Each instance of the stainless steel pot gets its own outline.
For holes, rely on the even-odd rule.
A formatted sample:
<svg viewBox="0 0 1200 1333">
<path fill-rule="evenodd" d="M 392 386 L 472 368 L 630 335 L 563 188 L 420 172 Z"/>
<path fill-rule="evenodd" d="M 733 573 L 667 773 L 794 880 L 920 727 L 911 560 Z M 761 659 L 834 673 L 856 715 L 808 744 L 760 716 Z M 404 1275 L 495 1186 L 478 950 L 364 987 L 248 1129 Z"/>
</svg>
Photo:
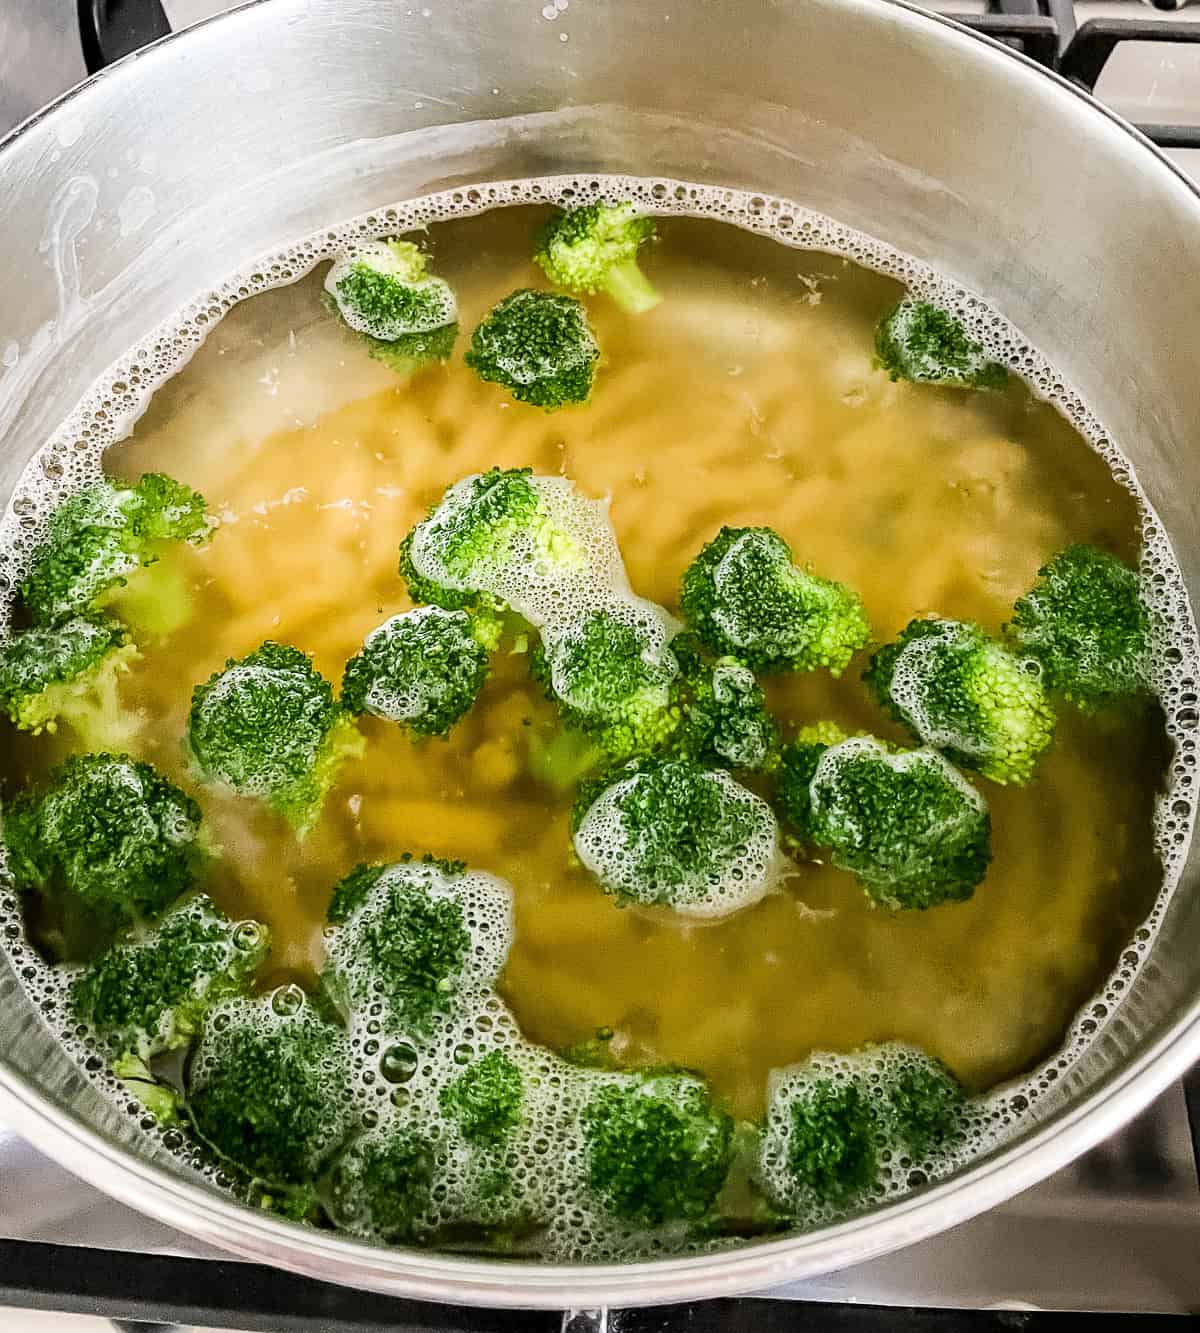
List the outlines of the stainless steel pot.
<svg viewBox="0 0 1200 1333">
<path fill-rule="evenodd" d="M 1174 540 L 1193 599 L 1200 599 L 1200 420 L 1195 327 L 1200 304 L 1200 196 L 1145 140 L 1070 85 L 944 21 L 886 0 L 673 0 L 579 0 L 550 24 L 534 0 L 316 0 L 263 0 L 128 59 L 35 117 L 0 148 L 0 503 L 37 447 L 108 365 L 160 322 L 250 258 L 305 233 L 389 201 L 480 180 L 574 171 L 626 170 L 773 192 L 835 216 L 937 266 L 990 300 L 1053 360 L 1126 450 Z M 930 1235 L 1015 1194 L 1113 1132 L 1200 1057 L 1200 853 L 1195 849 L 1147 964 L 1089 1054 L 1042 1099 L 1036 1127 L 952 1180 L 849 1223 L 708 1257 L 593 1268 L 498 1262 L 369 1247 L 244 1210 L 187 1178 L 76 1073 L 4 964 L 1 969 L 0 1113 L 45 1152 L 111 1194 L 193 1235 L 248 1256 L 335 1281 L 456 1303 L 562 1307 L 661 1302 L 728 1293 L 839 1268 Z"/>
</svg>

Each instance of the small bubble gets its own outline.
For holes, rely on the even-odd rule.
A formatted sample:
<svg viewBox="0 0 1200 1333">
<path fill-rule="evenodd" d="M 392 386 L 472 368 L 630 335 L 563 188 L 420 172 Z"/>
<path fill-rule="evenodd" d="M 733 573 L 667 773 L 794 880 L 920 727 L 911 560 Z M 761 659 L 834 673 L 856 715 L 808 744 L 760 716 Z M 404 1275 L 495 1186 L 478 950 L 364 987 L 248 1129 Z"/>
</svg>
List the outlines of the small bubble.
<svg viewBox="0 0 1200 1333">
<path fill-rule="evenodd" d="M 382 1077 L 390 1083 L 399 1084 L 408 1082 L 416 1072 L 419 1063 L 417 1050 L 408 1042 L 399 1042 L 388 1048 L 381 1057 L 379 1069 Z"/>
<path fill-rule="evenodd" d="M 294 983 L 290 983 L 275 990 L 271 997 L 271 1005 L 273 1012 L 281 1017 L 293 1016 L 301 1010 L 305 1003 L 305 993 L 300 986 Z"/>
</svg>

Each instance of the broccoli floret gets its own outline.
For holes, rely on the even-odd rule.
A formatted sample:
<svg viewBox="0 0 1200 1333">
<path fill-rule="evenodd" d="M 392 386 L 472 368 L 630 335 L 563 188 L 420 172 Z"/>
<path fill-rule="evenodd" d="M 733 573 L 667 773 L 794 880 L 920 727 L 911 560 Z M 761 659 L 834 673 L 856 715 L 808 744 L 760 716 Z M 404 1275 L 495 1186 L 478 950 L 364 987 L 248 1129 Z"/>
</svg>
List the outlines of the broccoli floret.
<svg viewBox="0 0 1200 1333">
<path fill-rule="evenodd" d="M 200 810 L 196 803 L 147 764 L 107 753 L 71 757 L 50 775 L 44 788 L 23 791 L 4 812 L 3 833 L 16 883 L 52 894 L 73 893 L 106 922 L 151 918 L 194 883 L 199 863 Z"/>
<path fill-rule="evenodd" d="M 428 274 L 426 256 L 412 243 L 394 239 L 368 243 L 337 259 L 326 277 L 325 287 L 343 321 L 362 338 L 372 356 L 400 374 L 408 374 L 426 365 L 448 360 L 458 333 L 456 299 L 450 286 L 442 279 Z"/>
<path fill-rule="evenodd" d="M 876 1115 L 861 1091 L 852 1084 L 837 1085 L 829 1080 L 820 1080 L 790 1104 L 791 1128 L 787 1159 L 788 1169 L 795 1183 L 824 1203 L 842 1203 L 878 1183 L 878 1169 Z"/>
<path fill-rule="evenodd" d="M 34 627 L 15 636 L 0 650 L 0 708 L 19 729 L 36 733 L 56 731 L 60 722 L 67 724 L 87 749 L 117 748 L 128 742 L 134 725 L 120 707 L 119 678 L 140 656 L 122 626 L 112 619 L 73 619 L 55 627 Z"/>
<path fill-rule="evenodd" d="M 191 1061 L 188 1106 L 197 1133 L 215 1152 L 253 1177 L 278 1185 L 302 1184 L 314 1179 L 346 1138 L 352 1116 L 346 1091 L 350 1080 L 349 1044 L 340 1029 L 321 1018 L 297 986 L 290 986 L 258 999 L 231 999 L 212 1010 L 205 1020 L 202 1039 Z"/>
<path fill-rule="evenodd" d="M 435 1143 L 410 1126 L 391 1123 L 355 1140 L 339 1155 L 328 1176 L 331 1213 L 338 1226 L 355 1234 L 390 1243 L 416 1239 L 422 1234 L 422 1216 L 428 1209 L 435 1175 L 436 1153 Z"/>
<path fill-rule="evenodd" d="M 511 934 L 511 899 L 505 883 L 479 872 L 464 873 L 460 865 L 431 859 L 404 861 L 385 867 L 358 866 L 335 890 L 330 909 L 326 965 L 321 979 L 323 990 L 341 1013 L 351 1014 L 381 1003 L 388 1026 L 418 1038 L 428 1035 L 438 1017 L 451 1011 L 461 990 L 491 984 L 502 966 Z"/>
<path fill-rule="evenodd" d="M 256 921 L 231 922 L 202 894 L 169 911 L 153 929 L 136 928 L 87 966 L 72 984 L 72 1003 L 78 1019 L 89 1024 L 117 1052 L 135 1054 L 143 1060 L 187 1044 L 198 1030 L 206 1012 L 222 1000 L 244 991 L 269 950 L 269 933 Z"/>
<path fill-rule="evenodd" d="M 501 383 L 517 401 L 552 410 L 573 403 L 584 403 L 590 395 L 599 349 L 582 304 L 571 298 L 528 289 L 513 293 L 493 308 L 474 332 L 465 361 L 483 381 Z"/>
<path fill-rule="evenodd" d="M 111 1067 L 112 1073 L 123 1085 L 162 1126 L 169 1126 L 179 1121 L 183 1105 L 183 1099 L 179 1091 L 168 1083 L 156 1077 L 146 1062 L 136 1054 L 128 1052 L 114 1060 Z"/>
<path fill-rule="evenodd" d="M 914 1047 L 891 1044 L 877 1049 L 879 1055 L 885 1057 L 883 1083 L 889 1129 L 905 1150 L 917 1158 L 954 1145 L 963 1137 L 966 1097 L 963 1087 L 945 1066 Z"/>
<path fill-rule="evenodd" d="M 725 915 L 759 900 L 770 887 L 778 870 L 778 827 L 768 805 L 721 770 L 707 770 L 687 759 L 661 759 L 632 762 L 612 776 L 582 785 L 572 818 L 575 852 L 604 888 L 623 902 L 669 906 L 686 915 L 709 918 Z"/>
<path fill-rule="evenodd" d="M 1008 383 L 1008 372 L 1003 365 L 988 360 L 982 346 L 971 339 L 956 320 L 930 303 L 906 297 L 882 319 L 877 327 L 875 341 L 877 361 L 892 379 L 966 388 L 1001 389 Z"/>
<path fill-rule="evenodd" d="M 751 670 L 731 658 L 722 658 L 711 664 L 705 660 L 695 636 L 681 633 L 672 640 L 671 648 L 680 669 L 672 691 L 680 718 L 680 728 L 672 744 L 673 753 L 685 755 L 704 765 L 756 770 L 770 767 L 777 757 L 778 729 L 766 706 L 764 695 Z"/>
<path fill-rule="evenodd" d="M 854 653 L 869 641 L 870 626 L 860 599 L 847 586 L 795 567 L 789 546 L 770 528 L 723 528 L 684 572 L 680 600 L 684 616 L 705 647 L 719 656 L 730 656 L 756 672 L 807 671 L 822 666 L 839 675 Z"/>
<path fill-rule="evenodd" d="M 342 702 L 352 713 L 364 713 L 404 724 L 417 734 L 443 736 L 471 709 L 489 673 L 488 651 L 475 637 L 472 618 L 464 611 L 447 611 L 435 606 L 427 606 L 390 618 L 367 636 L 362 651 L 347 663 L 342 684 Z"/>
<path fill-rule="evenodd" d="M 623 1220 L 641 1226 L 657 1226 L 672 1222 L 698 1223 L 710 1212 L 728 1171 L 731 1158 L 732 1118 L 714 1107 L 704 1086 L 693 1078 L 676 1075 L 656 1075 L 605 1083 L 588 1101 L 581 1115 L 586 1152 L 588 1183 L 609 1210 Z"/>
<path fill-rule="evenodd" d="M 98 608 L 139 568 L 157 560 L 162 542 L 203 539 L 212 530 L 202 495 L 160 474 L 144 474 L 134 487 L 121 487 L 105 478 L 68 497 L 51 516 L 47 538 L 35 552 L 31 569 L 20 590 L 36 624 L 51 625 Z"/>
<path fill-rule="evenodd" d="M 629 314 L 641 314 L 659 303 L 662 298 L 637 265 L 637 253 L 642 243 L 654 236 L 654 219 L 639 214 L 631 202 L 613 205 L 597 203 L 555 214 L 544 226 L 535 241 L 534 259 L 553 283 L 577 294 L 607 293 Z"/>
<path fill-rule="evenodd" d="M 1055 718 L 1042 684 L 1040 667 L 1033 659 L 1016 657 L 970 621 L 913 620 L 893 643 L 875 653 L 863 678 L 881 705 L 922 743 L 943 752 L 955 765 L 974 770 L 1001 784 L 1030 782 L 1040 756 L 1053 740 Z"/>
<path fill-rule="evenodd" d="M 334 700 L 332 687 L 313 667 L 307 655 L 293 647 L 269 641 L 243 659 L 228 659 L 225 668 L 194 689 L 188 723 L 188 746 L 203 779 L 222 783 L 240 794 L 259 798 L 287 819 L 301 836 L 313 825 L 343 760 L 361 755 L 364 743 L 351 718 Z"/>
<path fill-rule="evenodd" d="M 1012 622 L 1006 628 L 1014 643 L 1041 663 L 1045 685 L 1089 713 L 1147 691 L 1151 622 L 1141 595 L 1138 573 L 1115 557 L 1092 546 L 1078 544 L 1064 549 L 1039 570 L 1038 582 L 1016 603 Z"/>
<path fill-rule="evenodd" d="M 481 595 L 477 590 L 448 588 L 423 576 L 416 570 L 412 560 L 412 549 L 418 529 L 412 529 L 400 544 L 398 572 L 405 583 L 411 600 L 416 604 L 435 605 L 446 610 L 471 610 L 478 604 Z"/>
<path fill-rule="evenodd" d="M 945 902 L 966 900 L 985 875 L 990 859 L 990 816 L 982 796 L 937 751 L 917 750 L 891 753 L 873 737 L 857 737 L 835 741 L 837 733 L 825 726 L 817 735 L 803 733 L 785 749 L 775 781 L 776 806 L 806 841 L 832 850 L 832 863 L 854 874 L 874 901 L 892 908 L 925 908 Z"/>
<path fill-rule="evenodd" d="M 439 1094 L 439 1104 L 443 1113 L 455 1121 L 464 1138 L 475 1143 L 496 1143 L 502 1140 L 520 1123 L 523 1099 L 523 1079 L 520 1069 L 507 1053 L 501 1050 L 493 1050 L 472 1064 Z"/>
</svg>

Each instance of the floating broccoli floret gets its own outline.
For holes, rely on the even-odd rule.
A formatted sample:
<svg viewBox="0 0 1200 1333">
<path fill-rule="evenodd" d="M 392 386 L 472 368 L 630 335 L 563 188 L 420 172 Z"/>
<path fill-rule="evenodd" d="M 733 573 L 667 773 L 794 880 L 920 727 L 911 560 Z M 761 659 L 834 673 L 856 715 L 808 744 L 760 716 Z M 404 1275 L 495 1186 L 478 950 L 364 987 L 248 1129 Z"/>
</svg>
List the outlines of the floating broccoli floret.
<svg viewBox="0 0 1200 1333">
<path fill-rule="evenodd" d="M 604 888 L 623 902 L 669 906 L 686 916 L 720 917 L 759 901 L 771 887 L 779 871 L 778 827 L 768 805 L 722 770 L 707 770 L 686 758 L 636 761 L 608 776 L 582 785 L 572 818 L 575 852 Z"/>
<path fill-rule="evenodd" d="M 959 1143 L 965 1132 L 964 1115 L 966 1097 L 963 1087 L 945 1066 L 914 1047 L 892 1043 L 876 1048 L 876 1058 L 881 1064 L 881 1078 L 885 1097 L 889 1131 L 904 1149 L 917 1159 Z"/>
<path fill-rule="evenodd" d="M 342 684 L 342 703 L 354 714 L 364 713 L 403 724 L 418 734 L 444 736 L 472 707 L 488 675 L 489 653 L 475 635 L 473 618 L 466 612 L 427 606 L 391 618 L 368 635 L 361 651 L 346 666 Z"/>
<path fill-rule="evenodd" d="M 776 805 L 805 841 L 831 850 L 832 863 L 854 874 L 872 899 L 890 908 L 922 908 L 968 899 L 985 874 L 990 860 L 990 817 L 982 795 L 937 752 L 925 749 L 891 753 L 881 742 L 866 736 L 839 739 L 841 732 L 827 724 L 804 732 L 785 748 L 775 782 Z"/>
<path fill-rule="evenodd" d="M 553 283 L 578 294 L 608 293 L 626 313 L 641 314 L 657 304 L 663 299 L 638 267 L 637 254 L 641 244 L 655 235 L 654 219 L 639 214 L 631 202 L 613 205 L 597 203 L 555 214 L 546 224 L 535 241 L 534 259 Z"/>
<path fill-rule="evenodd" d="M 408 374 L 428 364 L 448 360 L 458 333 L 456 299 L 450 286 L 442 279 L 427 273 L 427 260 L 415 244 L 395 239 L 367 243 L 338 259 L 327 274 L 325 286 L 344 322 L 363 338 L 371 355 L 400 374 Z"/>
<path fill-rule="evenodd" d="M 222 783 L 240 794 L 263 800 L 303 835 L 315 821 L 343 760 L 362 754 L 363 741 L 352 719 L 333 697 L 332 687 L 313 667 L 307 655 L 294 647 L 269 641 L 243 659 L 228 659 L 225 668 L 193 690 L 187 740 L 198 770 L 206 781 Z"/>
<path fill-rule="evenodd" d="M 674 689 L 674 698 L 681 722 L 672 746 L 674 752 L 687 755 L 704 765 L 757 770 L 771 766 L 777 754 L 778 734 L 776 725 L 766 706 L 764 695 L 752 672 L 732 658 L 722 658 L 711 664 L 706 661 L 693 634 L 679 634 L 670 643 L 680 670 Z"/>
<path fill-rule="evenodd" d="M 1031 780 L 1039 757 L 1053 739 L 1055 719 L 1042 683 L 1042 671 L 1036 660 L 1018 658 L 973 623 L 944 619 L 911 621 L 895 642 L 875 653 L 863 678 L 882 706 L 922 743 L 943 752 L 955 764 L 977 771 L 999 783 L 1025 784 Z"/>
<path fill-rule="evenodd" d="M 528 289 L 513 293 L 493 308 L 474 332 L 465 361 L 483 381 L 499 383 L 509 390 L 516 400 L 550 410 L 586 401 L 591 391 L 599 349 L 582 304 L 571 298 Z"/>
<path fill-rule="evenodd" d="M 853 1082 L 818 1077 L 792 1098 L 788 1107 L 786 1167 L 790 1187 L 800 1194 L 809 1196 L 819 1204 L 842 1205 L 877 1185 L 879 1176 L 878 1143 L 879 1134 L 877 1114 L 866 1093 Z"/>
<path fill-rule="evenodd" d="M 989 360 L 982 346 L 970 338 L 954 318 L 927 302 L 906 298 L 881 320 L 877 327 L 875 343 L 878 363 L 892 379 L 966 388 L 999 389 L 1006 385 L 1009 374 L 1003 365 Z"/>
<path fill-rule="evenodd" d="M 703 1083 L 683 1075 L 657 1075 L 644 1077 L 626 1076 L 618 1082 L 606 1082 L 590 1097 L 581 1114 L 589 1184 L 609 1210 L 624 1221 L 642 1226 L 658 1226 L 668 1223 L 699 1223 L 709 1214 L 730 1166 L 733 1123 L 730 1117 L 713 1106 Z"/>
<path fill-rule="evenodd" d="M 43 788 L 24 791 L 4 810 L 3 833 L 16 883 L 54 895 L 70 892 L 108 923 L 151 918 L 194 883 L 201 855 L 197 840 L 200 829 L 200 811 L 195 802 L 148 765 L 119 755 L 89 754 L 70 758 L 50 775 Z"/>
<path fill-rule="evenodd" d="M 1141 595 L 1138 573 L 1115 557 L 1092 546 L 1078 544 L 1064 549 L 1039 570 L 1038 582 L 1016 604 L 1008 633 L 1022 652 L 1030 654 L 1042 665 L 1044 684 L 1088 713 L 1147 691 L 1151 622 Z"/>
<path fill-rule="evenodd" d="M 134 725 L 120 707 L 119 678 L 140 655 L 123 627 L 113 619 L 74 619 L 55 627 L 36 627 L 17 634 L 0 651 L 0 708 L 20 730 L 56 732 L 59 723 L 66 723 L 88 749 L 116 748 L 127 742 Z"/>
<path fill-rule="evenodd" d="M 770 528 L 724 528 L 701 552 L 684 573 L 681 594 L 683 615 L 702 643 L 716 655 L 730 656 L 756 672 L 807 671 L 822 666 L 839 675 L 855 652 L 868 642 L 871 629 L 861 602 L 850 588 L 794 566 L 789 546 Z"/>
<path fill-rule="evenodd" d="M 338 1157 L 329 1173 L 329 1196 L 331 1213 L 338 1226 L 354 1234 L 390 1243 L 418 1239 L 424 1230 L 423 1217 L 429 1208 L 436 1167 L 435 1143 L 412 1127 L 391 1122 L 353 1141 Z"/>
<path fill-rule="evenodd" d="M 232 922 L 201 894 L 170 910 L 154 928 L 137 927 L 82 970 L 71 986 L 75 1014 L 94 1029 L 119 1054 L 134 1053 L 143 1061 L 187 1044 L 197 1032 L 207 1011 L 221 1001 L 245 991 L 270 947 L 267 929 L 255 921 Z"/>
<path fill-rule="evenodd" d="M 36 624 L 54 625 L 102 606 L 138 568 L 154 563 L 164 543 L 183 540 L 199 541 L 212 530 L 202 495 L 162 474 L 144 474 L 134 487 L 123 487 L 103 478 L 66 499 L 51 516 L 47 538 L 35 552 L 31 570 L 20 590 Z"/>
<path fill-rule="evenodd" d="M 341 1012 L 350 1016 L 382 1003 L 388 1027 L 416 1038 L 428 1036 L 437 1018 L 452 1011 L 463 992 L 487 989 L 494 981 L 506 958 L 512 931 L 511 891 L 505 881 L 481 872 L 466 872 L 461 865 L 427 858 L 382 866 L 359 866 L 336 887 L 330 909 L 326 966 L 322 976 L 322 988 Z"/>
<path fill-rule="evenodd" d="M 499 1143 L 520 1123 L 524 1093 L 522 1071 L 506 1052 L 496 1049 L 476 1061 L 452 1082 L 443 1088 L 439 1096 L 440 1109 L 455 1122 L 464 1138 L 475 1143 Z"/>
<path fill-rule="evenodd" d="M 256 1000 L 234 998 L 214 1008 L 205 1019 L 202 1039 L 191 1060 L 188 1105 L 197 1133 L 222 1157 L 257 1179 L 277 1185 L 298 1185 L 314 1180 L 345 1139 L 350 1126 L 351 1112 L 346 1092 L 350 1077 L 349 1043 L 339 1028 L 321 1018 L 297 986 L 289 986 Z"/>
</svg>

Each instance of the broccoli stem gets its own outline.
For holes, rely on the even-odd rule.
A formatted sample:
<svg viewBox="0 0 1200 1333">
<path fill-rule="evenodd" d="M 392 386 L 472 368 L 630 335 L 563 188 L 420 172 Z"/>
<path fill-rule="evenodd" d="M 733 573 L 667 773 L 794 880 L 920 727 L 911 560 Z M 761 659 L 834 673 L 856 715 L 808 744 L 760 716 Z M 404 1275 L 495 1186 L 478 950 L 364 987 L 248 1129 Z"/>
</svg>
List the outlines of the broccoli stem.
<svg viewBox="0 0 1200 1333">
<path fill-rule="evenodd" d="M 627 314 L 636 315 L 646 312 L 661 302 L 662 296 L 641 271 L 635 258 L 612 266 L 608 271 L 602 287 Z"/>
</svg>

